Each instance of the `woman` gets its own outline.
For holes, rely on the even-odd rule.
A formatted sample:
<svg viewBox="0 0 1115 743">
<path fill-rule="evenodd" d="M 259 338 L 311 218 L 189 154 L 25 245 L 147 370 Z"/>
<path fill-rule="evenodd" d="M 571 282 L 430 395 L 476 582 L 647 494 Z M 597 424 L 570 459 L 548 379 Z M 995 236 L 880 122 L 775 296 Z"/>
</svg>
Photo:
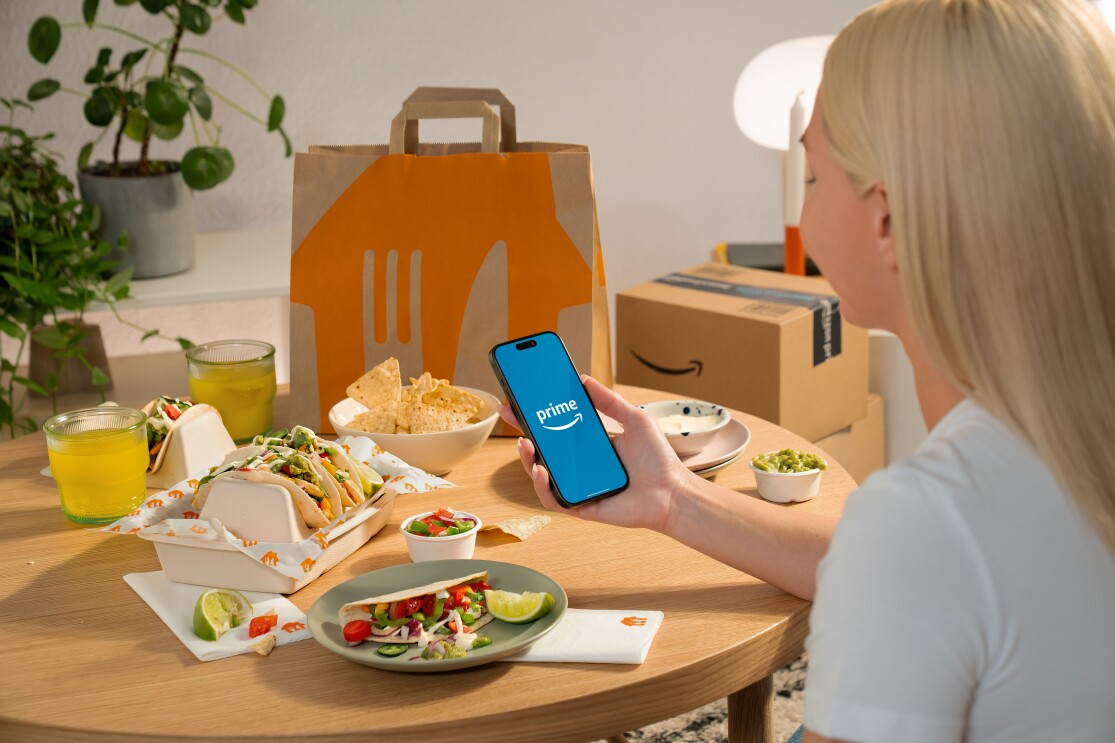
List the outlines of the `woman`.
<svg viewBox="0 0 1115 743">
<path fill-rule="evenodd" d="M 866 10 L 839 35 L 829 52 L 812 122 L 804 139 L 811 173 L 802 220 L 803 239 L 836 291 L 849 321 L 896 332 L 914 364 L 921 407 L 931 434 L 915 454 L 873 475 L 849 499 L 839 527 L 790 509 L 739 497 L 685 471 L 645 415 L 591 378 L 585 383 L 598 409 L 625 424 L 617 448 L 632 479 L 627 492 L 574 511 L 582 517 L 624 526 L 653 528 L 815 603 L 807 646 L 806 741 L 1115 741 L 1115 457 L 1115 230 L 1115 37 L 1085 0 L 893 0 Z M 544 505 L 556 507 L 530 442 L 520 438 L 520 456 Z"/>
</svg>

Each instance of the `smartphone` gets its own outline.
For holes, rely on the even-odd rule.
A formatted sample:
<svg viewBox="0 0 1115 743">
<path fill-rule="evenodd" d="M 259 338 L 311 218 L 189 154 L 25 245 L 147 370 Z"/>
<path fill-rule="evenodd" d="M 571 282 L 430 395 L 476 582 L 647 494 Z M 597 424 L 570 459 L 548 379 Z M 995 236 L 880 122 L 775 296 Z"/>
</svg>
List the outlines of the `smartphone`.
<svg viewBox="0 0 1115 743">
<path fill-rule="evenodd" d="M 539 460 L 549 472 L 551 488 L 560 506 L 570 508 L 621 492 L 628 484 L 628 476 L 587 393 L 562 341 L 555 333 L 549 331 L 495 345 L 489 354 L 489 361 L 525 435 L 533 442 Z"/>
</svg>

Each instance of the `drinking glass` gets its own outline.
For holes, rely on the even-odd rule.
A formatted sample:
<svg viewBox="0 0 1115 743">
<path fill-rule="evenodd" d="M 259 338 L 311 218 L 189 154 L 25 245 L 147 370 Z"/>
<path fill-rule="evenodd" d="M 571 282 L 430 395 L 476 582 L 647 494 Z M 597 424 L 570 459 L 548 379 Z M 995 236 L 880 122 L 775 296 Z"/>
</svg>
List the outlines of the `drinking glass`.
<svg viewBox="0 0 1115 743">
<path fill-rule="evenodd" d="M 149 462 L 146 432 L 146 415 L 141 410 L 112 406 L 76 410 L 55 416 L 44 424 L 51 470 L 58 487 L 64 515 L 72 521 L 83 524 L 106 524 L 128 514 L 141 504 L 146 494 L 145 478 Z"/>
<path fill-rule="evenodd" d="M 186 351 L 191 397 L 195 403 L 207 403 L 217 408 L 229 433 L 238 444 L 250 441 L 255 435 L 268 432 L 272 427 L 273 401 L 276 391 L 275 360 L 275 348 L 266 342 L 239 339 L 217 341 L 196 346 Z"/>
</svg>

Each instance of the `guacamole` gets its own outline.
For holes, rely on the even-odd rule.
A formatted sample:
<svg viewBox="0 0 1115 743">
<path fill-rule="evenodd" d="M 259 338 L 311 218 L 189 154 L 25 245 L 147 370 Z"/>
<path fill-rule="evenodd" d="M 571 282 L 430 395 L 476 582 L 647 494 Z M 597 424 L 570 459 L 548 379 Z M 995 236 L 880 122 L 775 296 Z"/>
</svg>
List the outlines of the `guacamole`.
<svg viewBox="0 0 1115 743">
<path fill-rule="evenodd" d="M 751 463 L 755 468 L 768 472 L 777 473 L 797 473 L 815 470 L 826 470 L 827 462 L 816 454 L 792 449 L 784 449 L 758 455 L 752 458 Z"/>
</svg>

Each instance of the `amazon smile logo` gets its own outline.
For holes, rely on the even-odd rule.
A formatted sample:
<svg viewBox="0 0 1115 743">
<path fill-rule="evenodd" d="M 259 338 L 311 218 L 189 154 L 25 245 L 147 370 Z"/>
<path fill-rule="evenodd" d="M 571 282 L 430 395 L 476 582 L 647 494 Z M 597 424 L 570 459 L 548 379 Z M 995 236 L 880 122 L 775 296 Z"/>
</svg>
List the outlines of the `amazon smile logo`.
<svg viewBox="0 0 1115 743">
<path fill-rule="evenodd" d="M 569 429 L 581 421 L 584 417 L 580 412 L 576 412 L 577 408 L 577 403 L 574 399 L 569 401 L 550 405 L 535 412 L 541 425 L 548 430 L 555 431 L 560 431 Z M 547 421 L 562 415 L 574 412 L 574 418 L 565 424 L 557 425 L 546 425 Z"/>
<path fill-rule="evenodd" d="M 630 352 L 640 363 L 652 370 L 662 374 L 678 376 L 690 373 L 695 372 L 697 377 L 701 376 L 703 369 L 703 362 L 699 360 L 689 360 L 690 366 L 682 368 L 675 368 L 667 367 L 653 363 L 642 357 L 632 349 Z"/>
</svg>

